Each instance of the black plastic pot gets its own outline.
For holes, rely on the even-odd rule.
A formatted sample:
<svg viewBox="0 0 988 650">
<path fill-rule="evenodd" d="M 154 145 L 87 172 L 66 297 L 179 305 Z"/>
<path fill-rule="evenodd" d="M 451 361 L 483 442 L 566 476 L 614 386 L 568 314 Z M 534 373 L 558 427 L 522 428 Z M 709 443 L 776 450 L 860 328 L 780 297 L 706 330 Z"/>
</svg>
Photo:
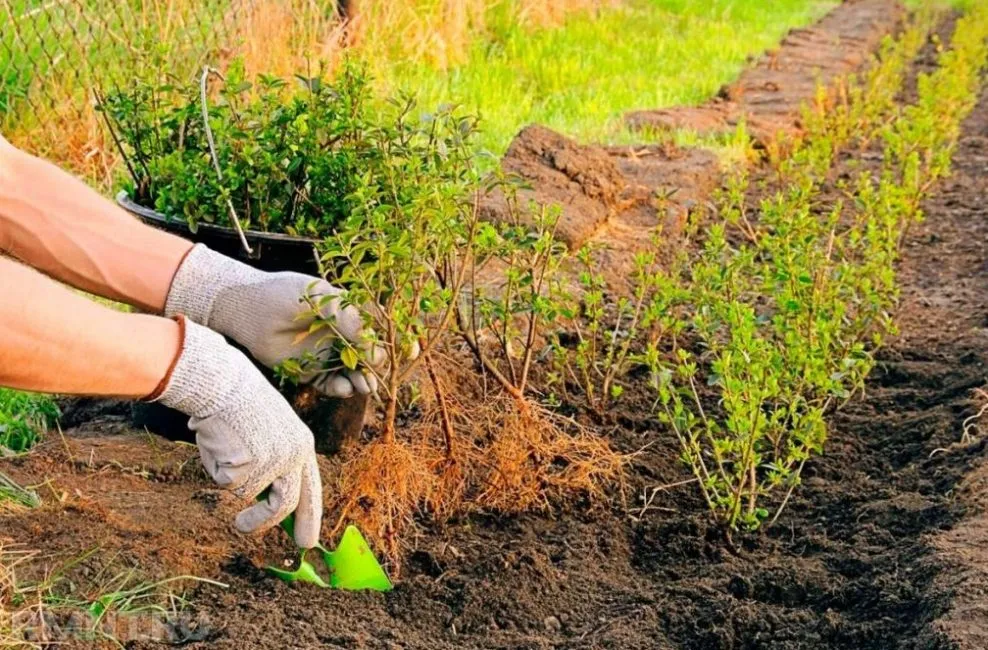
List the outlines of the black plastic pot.
<svg viewBox="0 0 988 650">
<path fill-rule="evenodd" d="M 293 271 L 319 276 L 320 271 L 315 246 L 317 240 L 274 233 L 246 231 L 245 236 L 253 251 L 249 256 L 244 249 L 239 236 L 234 229 L 202 223 L 193 233 L 186 222 L 177 220 L 135 203 L 124 191 L 117 195 L 118 204 L 148 224 L 197 243 L 202 243 L 214 250 L 266 271 Z M 345 400 L 321 397 L 310 389 L 287 386 L 281 390 L 315 435 L 317 448 L 321 453 L 335 453 L 344 440 L 355 438 L 362 430 L 369 402 L 368 397 L 358 396 Z M 136 425 L 174 440 L 191 440 L 191 434 L 187 427 L 188 417 L 161 405 L 138 402 L 133 405 L 133 417 Z M 272 373 L 258 364 L 264 375 L 273 381 Z"/>
<path fill-rule="evenodd" d="M 185 221 L 170 217 L 136 203 L 122 190 L 116 197 L 119 205 L 148 224 L 198 243 L 202 243 L 216 251 L 243 261 L 257 268 L 267 271 L 295 271 L 317 276 L 320 271 L 315 245 L 316 239 L 247 230 L 244 234 L 253 252 L 248 256 L 242 245 L 239 235 L 234 229 L 205 223 L 200 224 L 194 234 Z"/>
</svg>

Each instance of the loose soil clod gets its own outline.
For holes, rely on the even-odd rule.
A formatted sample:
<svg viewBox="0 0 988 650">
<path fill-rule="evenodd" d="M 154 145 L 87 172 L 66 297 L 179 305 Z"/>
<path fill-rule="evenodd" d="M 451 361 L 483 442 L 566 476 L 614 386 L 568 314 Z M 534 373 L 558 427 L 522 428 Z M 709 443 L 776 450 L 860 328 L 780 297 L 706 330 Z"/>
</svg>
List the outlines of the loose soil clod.
<svg viewBox="0 0 988 650">
<path fill-rule="evenodd" d="M 608 218 L 618 209 L 627 181 L 601 148 L 582 145 L 545 127 L 533 125 L 522 130 L 511 144 L 501 164 L 504 173 L 522 178 L 532 189 L 522 189 L 517 196 L 522 205 L 532 202 L 542 205 L 558 205 L 562 208 L 556 237 L 573 249 L 581 247 Z M 481 207 L 484 218 L 491 221 L 499 221 L 509 218 L 510 211 L 501 192 L 494 192 Z"/>
<path fill-rule="evenodd" d="M 666 237 L 673 241 L 685 225 L 689 211 L 706 203 L 721 180 L 721 167 L 714 153 L 703 149 L 683 149 L 673 146 L 647 146 L 601 147 L 581 145 L 544 127 L 533 125 L 523 130 L 512 144 L 502 162 L 503 171 L 521 178 L 529 188 L 519 192 L 518 198 L 522 205 L 532 202 L 539 206 L 561 206 L 556 237 L 574 251 L 585 244 L 599 245 L 598 257 L 602 274 L 610 285 L 620 286 L 629 279 L 634 254 L 648 246 L 655 228 L 661 226 Z M 506 218 L 508 207 L 503 195 L 496 190 L 482 205 L 482 215 L 486 220 L 499 221 Z"/>
</svg>

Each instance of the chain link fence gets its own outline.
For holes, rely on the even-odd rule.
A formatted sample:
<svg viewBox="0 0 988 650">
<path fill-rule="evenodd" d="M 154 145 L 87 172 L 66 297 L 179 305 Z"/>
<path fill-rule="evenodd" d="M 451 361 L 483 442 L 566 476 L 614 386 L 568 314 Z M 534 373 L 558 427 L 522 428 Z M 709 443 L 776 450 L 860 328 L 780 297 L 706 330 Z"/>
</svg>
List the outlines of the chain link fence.
<svg viewBox="0 0 988 650">
<path fill-rule="evenodd" d="M 124 85 L 154 60 L 166 60 L 170 73 L 177 76 L 192 75 L 206 63 L 212 63 L 233 48 L 238 37 L 238 26 L 261 0 L 0 0 L 0 117 L 22 110 L 80 110 L 92 97 L 92 89 L 111 91 Z"/>
</svg>

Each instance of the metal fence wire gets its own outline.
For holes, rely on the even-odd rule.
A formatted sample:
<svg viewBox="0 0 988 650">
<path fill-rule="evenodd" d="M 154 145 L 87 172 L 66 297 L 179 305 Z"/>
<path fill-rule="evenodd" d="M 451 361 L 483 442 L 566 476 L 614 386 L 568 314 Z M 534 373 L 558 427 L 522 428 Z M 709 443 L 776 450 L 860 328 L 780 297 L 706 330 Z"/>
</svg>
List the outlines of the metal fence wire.
<svg viewBox="0 0 988 650">
<path fill-rule="evenodd" d="M 81 111 L 86 102 L 92 101 L 92 88 L 112 90 L 123 86 L 156 56 L 167 57 L 169 69 L 175 75 L 192 75 L 204 64 L 220 56 L 236 37 L 237 24 L 253 9 L 253 0 L 0 0 L 0 117 L 22 110 L 52 109 Z"/>
</svg>

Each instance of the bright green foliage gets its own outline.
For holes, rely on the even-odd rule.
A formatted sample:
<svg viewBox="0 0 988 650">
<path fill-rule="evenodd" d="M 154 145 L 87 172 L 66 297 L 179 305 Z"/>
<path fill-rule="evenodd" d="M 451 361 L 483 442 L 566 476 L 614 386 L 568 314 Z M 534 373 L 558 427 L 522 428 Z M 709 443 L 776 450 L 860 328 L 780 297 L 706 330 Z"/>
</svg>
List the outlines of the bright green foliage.
<svg viewBox="0 0 988 650">
<path fill-rule="evenodd" d="M 123 648 L 125 641 L 132 641 L 134 637 L 117 639 L 124 617 L 154 615 L 167 621 L 191 604 L 175 587 L 178 583 L 188 588 L 189 583 L 227 588 L 227 584 L 194 576 L 177 576 L 152 582 L 142 581 L 132 568 L 110 576 L 109 572 L 113 558 L 99 570 L 92 571 L 93 561 L 82 572 L 72 571 L 88 560 L 93 560 L 100 548 L 93 548 L 56 566 L 38 562 L 40 552 L 8 548 L 0 549 L 4 572 L 1 580 L 7 627 L 0 628 L 0 645 L 5 648 L 38 648 L 37 635 L 27 636 L 29 626 L 11 625 L 11 616 L 44 613 L 45 618 L 71 622 L 72 643 L 81 647 L 105 647 L 108 643 Z M 19 567 L 33 565 L 23 575 L 33 575 L 36 581 L 24 581 Z M 102 558 L 95 558 L 98 566 Z"/>
<path fill-rule="evenodd" d="M 475 119 L 448 107 L 428 116 L 417 115 L 413 99 L 405 98 L 391 104 L 377 123 L 361 135 L 368 151 L 350 197 L 352 207 L 347 218 L 339 224 L 337 233 L 323 240 L 319 248 L 331 280 L 349 288 L 348 301 L 356 305 L 379 305 L 366 313 L 376 337 L 373 342 L 387 353 L 387 370 L 381 377 L 387 413 L 386 432 L 392 429 L 399 389 L 423 357 L 443 338 L 453 320 L 458 296 L 468 277 L 470 254 L 478 237 L 487 237 L 489 228 L 482 226 L 476 211 L 476 196 L 481 180 L 474 164 Z M 311 329 L 332 335 L 333 324 L 318 318 Z M 352 366 L 360 359 L 352 353 L 343 358 L 343 365 Z"/>
<path fill-rule="evenodd" d="M 851 75 L 839 86 L 840 92 L 833 105 L 829 105 L 827 88 L 820 88 L 814 105 L 804 107 L 802 118 L 807 134 L 792 155 L 778 164 L 781 181 L 786 183 L 805 187 L 824 177 L 833 164 L 834 156 L 854 140 L 862 147 L 880 132 L 882 127 L 897 116 L 898 96 L 910 65 L 926 42 L 933 28 L 942 17 L 939 11 L 926 6 L 914 15 L 912 24 L 897 39 L 886 35 L 873 64 L 860 75 Z"/>
<path fill-rule="evenodd" d="M 4 388 L 0 388 L 0 458 L 8 455 L 24 453 L 32 448 L 40 439 L 47 428 L 54 425 L 59 415 L 58 407 L 49 396 L 27 393 Z M 37 507 L 40 503 L 40 498 L 34 490 L 21 486 L 11 478 L 0 472 L 0 503 L 7 503 L 27 507 Z"/>
<path fill-rule="evenodd" d="M 571 345 L 565 345 L 559 332 L 552 338 L 553 370 L 549 377 L 549 386 L 565 393 L 568 387 L 578 387 L 592 409 L 601 414 L 624 394 L 623 378 L 636 360 L 636 346 L 644 339 L 656 345 L 679 334 L 685 328 L 674 307 L 684 298 L 682 287 L 674 280 L 674 273 L 660 272 L 662 263 L 655 251 L 659 249 L 659 234 L 655 234 L 655 249 L 641 252 L 635 255 L 631 295 L 620 295 L 614 301 L 605 293 L 607 284 L 601 274 L 592 248 L 587 247 L 578 252 L 580 293 L 579 308 L 562 310 L 564 330 L 575 332 L 575 342 Z M 560 304 L 573 304 L 573 296 L 566 295 Z M 670 267 L 677 269 L 684 259 L 676 259 Z"/>
<path fill-rule="evenodd" d="M 40 599 L 45 609 L 57 613 L 85 613 L 88 617 L 79 620 L 74 631 L 80 642 L 108 641 L 122 647 L 122 642 L 115 637 L 116 628 L 125 618 L 153 615 L 167 619 L 188 608 L 191 604 L 181 592 L 174 590 L 176 585 L 208 585 L 224 589 L 228 588 L 227 584 L 205 578 L 189 575 L 176 576 L 152 582 L 142 581 L 134 570 L 126 570 L 107 578 L 101 571 L 87 587 L 72 583 L 62 572 L 91 555 L 95 551 L 90 551 L 45 579 L 42 584 L 20 587 L 19 591 L 29 593 Z"/>
<path fill-rule="evenodd" d="M 108 590 L 91 601 L 85 609 L 93 619 L 92 631 L 96 633 L 102 620 L 111 615 L 136 615 L 154 613 L 166 615 L 170 613 L 169 609 L 159 603 L 163 598 L 163 587 L 172 583 L 183 582 L 203 583 L 222 588 L 227 588 L 226 584 L 194 576 L 180 576 L 169 578 L 152 583 L 141 583 L 136 580 L 133 572 L 124 572 L 114 577 L 104 588 Z M 180 596 L 166 592 L 173 608 L 177 604 L 187 604 Z M 72 600 L 57 604 L 69 606 Z M 78 602 L 79 607 L 85 603 Z"/>
<path fill-rule="evenodd" d="M 651 369 L 662 418 L 680 439 L 684 463 L 690 466 L 715 517 L 729 528 L 756 528 L 769 517 L 777 517 L 797 486 L 806 460 L 822 451 L 826 436 L 825 413 L 860 389 L 874 363 L 873 352 L 895 328 L 890 315 L 898 298 L 895 270 L 901 239 L 908 226 L 921 218 L 920 202 L 947 172 L 962 119 L 974 105 L 986 59 L 985 38 L 988 33 L 988 10 L 979 10 L 958 24 L 953 51 L 942 54 L 938 71 L 920 80 L 920 101 L 900 112 L 894 102 L 908 62 L 919 49 L 932 22 L 927 15 L 897 43 L 887 42 L 879 63 L 862 82 L 849 84 L 846 102 L 827 112 L 808 112 L 808 134 L 791 157 L 778 166 L 783 189 L 760 205 L 757 219 L 750 219 L 745 207 L 745 178 L 731 183 L 720 202 L 724 223 L 710 226 L 701 255 L 689 263 L 687 294 L 680 307 L 687 313 L 689 348 L 672 345 L 672 361 L 664 348 L 651 342 L 642 358 Z M 866 142 L 877 134 L 885 140 L 885 161 L 877 179 L 865 173 L 846 192 L 854 199 L 850 207 L 839 201 L 826 210 L 820 210 L 819 192 L 839 151 L 854 142 Z M 742 243 L 727 234 L 736 228 Z"/>
<path fill-rule="evenodd" d="M 568 257 L 568 249 L 554 237 L 559 217 L 559 208 L 533 205 L 526 209 L 518 205 L 515 185 L 505 182 L 502 187 L 508 202 L 507 220 L 497 226 L 484 224 L 472 255 L 479 270 L 492 262 L 503 270 L 502 280 L 492 289 L 479 282 L 470 289 L 467 305 L 459 311 L 457 321 L 459 330 L 482 365 L 498 379 L 506 389 L 518 395 L 524 394 L 529 386 L 529 377 L 541 333 L 559 319 L 572 314 L 572 302 L 563 291 L 559 281 L 559 270 Z M 487 330 L 497 342 L 500 364 L 478 342 L 477 332 Z"/>
<path fill-rule="evenodd" d="M 28 487 L 24 487 L 2 472 L 0 472 L 0 505 L 4 505 L 3 504 L 29 508 L 35 508 L 41 505 L 41 499 L 35 490 Z"/>
<path fill-rule="evenodd" d="M 300 76 L 290 81 L 261 75 L 255 85 L 244 80 L 238 66 L 230 68 L 217 98 L 207 98 L 206 106 L 223 180 L 216 174 L 204 122 L 200 81 L 185 85 L 138 80 L 129 88 L 104 98 L 103 108 L 124 148 L 132 178 L 127 190 L 137 202 L 195 226 L 201 222 L 232 226 L 227 201 L 231 201 L 243 228 L 316 237 L 325 235 L 355 208 L 360 176 L 366 174 L 374 159 L 377 133 L 370 115 L 368 79 L 357 66 L 344 66 L 343 70 L 332 83 Z"/>
<path fill-rule="evenodd" d="M 55 423 L 59 415 L 59 409 L 51 397 L 0 388 L 0 457 L 8 453 L 21 453 L 27 451 L 37 442 L 44 431 Z"/>
</svg>

